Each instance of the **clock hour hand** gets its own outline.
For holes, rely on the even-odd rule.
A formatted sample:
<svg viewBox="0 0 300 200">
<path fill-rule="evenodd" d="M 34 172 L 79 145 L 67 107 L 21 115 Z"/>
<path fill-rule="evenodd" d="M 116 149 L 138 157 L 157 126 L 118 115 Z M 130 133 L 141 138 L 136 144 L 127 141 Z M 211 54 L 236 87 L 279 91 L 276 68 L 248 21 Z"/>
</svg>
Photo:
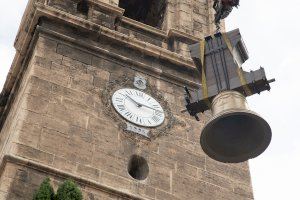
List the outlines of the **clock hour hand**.
<svg viewBox="0 0 300 200">
<path fill-rule="evenodd" d="M 158 112 L 163 113 L 163 111 L 158 110 L 150 106 L 143 104 L 140 103 L 140 106 L 143 106 Z"/>
</svg>

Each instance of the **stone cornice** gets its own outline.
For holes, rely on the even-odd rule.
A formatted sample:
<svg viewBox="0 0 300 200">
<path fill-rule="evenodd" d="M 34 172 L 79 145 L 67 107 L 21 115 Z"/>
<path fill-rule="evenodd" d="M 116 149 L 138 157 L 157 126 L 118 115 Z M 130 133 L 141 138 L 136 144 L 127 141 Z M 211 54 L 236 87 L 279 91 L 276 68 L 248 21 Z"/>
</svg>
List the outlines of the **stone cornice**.
<svg viewBox="0 0 300 200">
<path fill-rule="evenodd" d="M 46 173 L 55 177 L 66 179 L 70 178 L 79 183 L 90 187 L 95 189 L 100 190 L 109 194 L 113 194 L 122 198 L 130 200 L 150 200 L 147 198 L 142 198 L 135 195 L 120 191 L 115 188 L 107 186 L 98 182 L 91 180 L 88 179 L 79 175 L 74 175 L 73 173 L 69 173 L 55 168 L 50 166 L 39 163 L 28 159 L 13 155 L 5 155 L 2 159 L 0 169 L 0 175 L 2 174 L 4 169 L 8 162 L 9 163 L 10 163 L 27 167 L 31 169 Z"/>
<path fill-rule="evenodd" d="M 37 35 L 40 33 L 45 35 L 48 36 L 58 38 L 62 41 L 69 43 L 71 43 L 79 47 L 81 51 L 85 51 L 96 56 L 103 55 L 110 57 L 115 58 L 123 63 L 125 63 L 131 65 L 136 66 L 136 70 L 141 72 L 146 71 L 150 71 L 149 75 L 152 75 L 161 79 L 172 83 L 179 86 L 189 86 L 193 88 L 198 88 L 201 86 L 200 85 L 196 83 L 182 78 L 177 76 L 172 75 L 168 73 L 163 72 L 163 70 L 156 68 L 150 67 L 147 65 L 143 63 L 129 58 L 113 52 L 112 51 L 108 51 L 98 46 L 87 44 L 86 42 L 82 42 L 78 40 L 74 40 L 73 38 L 51 30 L 46 29 L 42 27 L 38 26 L 36 29 L 37 33 L 35 34 Z"/>
<path fill-rule="evenodd" d="M 118 16 L 122 16 L 125 10 L 119 7 L 113 6 L 109 4 L 101 2 L 102 1 L 94 0 L 88 0 L 88 3 L 91 5 L 93 5 L 109 12 L 116 14 Z"/>
<path fill-rule="evenodd" d="M 167 33 L 164 31 L 142 23 L 131 19 L 123 16 L 120 20 L 122 23 L 130 25 L 136 28 L 138 28 L 144 30 L 145 32 L 149 32 L 153 34 L 161 37 L 167 39 Z"/>
<path fill-rule="evenodd" d="M 99 25 L 92 22 L 71 14 L 40 3 L 35 4 L 36 9 L 27 15 L 29 19 L 23 21 L 22 27 L 29 27 L 25 30 L 21 28 L 18 34 L 15 45 L 16 50 L 22 55 L 24 55 L 31 38 L 33 32 L 35 28 L 40 17 L 46 17 L 57 20 L 63 21 L 71 25 L 92 31 L 110 38 L 115 40 L 134 49 L 137 49 L 141 51 L 146 54 L 167 60 L 170 62 L 180 66 L 183 66 L 188 68 L 195 69 L 194 63 L 191 58 L 187 58 L 179 54 L 170 51 L 161 47 L 156 46 L 134 38 L 128 36 L 116 31 L 107 28 Z M 165 34 L 159 33 L 163 36 Z"/>
<path fill-rule="evenodd" d="M 168 38 L 173 38 L 171 37 L 177 38 L 181 38 L 185 40 L 190 42 L 191 44 L 199 42 L 200 38 L 198 38 L 190 34 L 180 31 L 176 29 L 170 29 L 168 33 Z"/>
</svg>

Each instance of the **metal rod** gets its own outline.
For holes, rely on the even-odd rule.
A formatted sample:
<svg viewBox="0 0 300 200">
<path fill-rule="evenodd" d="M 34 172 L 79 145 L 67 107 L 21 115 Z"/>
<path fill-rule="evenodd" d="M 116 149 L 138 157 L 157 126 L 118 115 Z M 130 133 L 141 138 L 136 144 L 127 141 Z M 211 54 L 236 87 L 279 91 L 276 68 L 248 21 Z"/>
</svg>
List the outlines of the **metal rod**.
<svg viewBox="0 0 300 200">
<path fill-rule="evenodd" d="M 182 113 L 185 113 L 189 111 L 186 109 L 184 110 L 179 111 Z"/>
<path fill-rule="evenodd" d="M 220 87 L 218 78 L 215 67 L 214 61 L 211 55 L 210 57 L 212 64 L 214 74 L 217 85 L 218 91 L 220 91 Z M 207 42 L 209 49 L 210 51 L 211 49 L 209 42 Z"/>
<path fill-rule="evenodd" d="M 226 85 L 227 88 L 225 89 L 230 90 L 230 84 L 229 77 L 228 73 L 226 60 L 225 57 L 225 51 L 222 49 L 220 53 L 220 56 L 224 72 Z M 221 44 L 220 46 L 223 46 L 223 42 L 221 37 L 218 37 L 217 41 L 219 46 L 219 39 Z"/>
<path fill-rule="evenodd" d="M 276 81 L 276 79 L 274 78 L 269 80 L 268 79 L 268 83 L 272 83 Z"/>
<path fill-rule="evenodd" d="M 213 52 L 213 53 L 212 55 L 214 60 L 217 73 L 217 78 L 219 82 L 220 90 L 219 90 L 220 92 L 223 88 L 220 74 L 217 60 L 216 55 L 217 54 Z M 214 46 L 213 40 L 209 40 L 211 41 L 211 46 L 214 51 Z"/>
</svg>

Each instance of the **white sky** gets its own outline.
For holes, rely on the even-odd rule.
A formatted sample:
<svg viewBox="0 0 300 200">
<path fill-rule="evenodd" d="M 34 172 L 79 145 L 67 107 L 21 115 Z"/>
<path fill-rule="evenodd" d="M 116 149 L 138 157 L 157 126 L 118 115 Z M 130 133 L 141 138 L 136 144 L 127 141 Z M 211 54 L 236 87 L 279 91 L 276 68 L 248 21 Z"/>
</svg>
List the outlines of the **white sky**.
<svg viewBox="0 0 300 200">
<path fill-rule="evenodd" d="M 239 9 L 235 9 L 227 21 L 227 30 L 231 30 L 235 28 L 240 28 L 242 34 L 248 50 L 250 54 L 250 59 L 244 66 L 245 70 L 256 69 L 261 66 L 265 68 L 268 78 L 276 78 L 276 83 L 272 84 L 272 90 L 249 98 L 249 104 L 254 110 L 262 115 L 270 124 L 273 130 L 273 138 L 270 146 L 265 153 L 258 158 L 250 161 L 251 172 L 255 196 L 256 200 L 300 200 L 300 186 L 299 182 L 300 178 L 300 133 L 299 129 L 300 121 L 300 105 L 298 102 L 300 99 L 299 85 L 300 63 L 300 27 L 298 12 L 300 12 L 300 0 L 241 0 L 241 5 Z M 6 1 L 2 0 L 0 10 L 0 88 L 2 88 L 14 55 L 14 51 L 13 44 L 23 12 L 27 2 L 26 0 L 12 0 Z"/>
<path fill-rule="evenodd" d="M 248 100 L 250 106 L 264 117 L 270 124 L 273 130 L 273 138 L 270 146 L 264 154 L 258 158 L 251 160 L 250 164 L 253 184 L 256 200 L 300 200 L 300 194 L 299 192 L 300 186 L 299 182 L 300 178 L 300 133 L 299 129 L 300 121 L 300 107 L 299 103 L 300 95 L 299 83 L 300 63 L 300 41 L 296 38 L 300 37 L 300 28 L 297 13 L 300 12 L 300 0 L 241 0 L 241 5 L 239 9 L 235 9 L 231 16 L 227 19 L 227 29 L 240 28 L 243 37 L 250 55 L 250 60 L 244 65 L 246 69 L 256 69 L 260 66 L 265 68 L 268 78 L 276 78 L 276 82 L 270 86 L 272 86 L 271 92 L 265 92 L 260 95 L 255 95 Z"/>
</svg>

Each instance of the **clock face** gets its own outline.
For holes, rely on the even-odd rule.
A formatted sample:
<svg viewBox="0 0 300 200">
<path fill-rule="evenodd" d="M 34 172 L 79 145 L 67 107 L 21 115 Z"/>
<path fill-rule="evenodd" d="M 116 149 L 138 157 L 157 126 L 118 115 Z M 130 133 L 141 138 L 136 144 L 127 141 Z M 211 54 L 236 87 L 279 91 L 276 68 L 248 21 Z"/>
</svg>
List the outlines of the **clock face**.
<svg viewBox="0 0 300 200">
<path fill-rule="evenodd" d="M 120 89 L 113 94 L 112 98 L 112 102 L 115 109 L 121 116 L 132 123 L 140 126 L 149 127 L 156 127 L 160 125 L 164 122 L 165 116 L 164 112 L 160 104 L 152 97 L 141 91 L 133 89 Z"/>
</svg>

